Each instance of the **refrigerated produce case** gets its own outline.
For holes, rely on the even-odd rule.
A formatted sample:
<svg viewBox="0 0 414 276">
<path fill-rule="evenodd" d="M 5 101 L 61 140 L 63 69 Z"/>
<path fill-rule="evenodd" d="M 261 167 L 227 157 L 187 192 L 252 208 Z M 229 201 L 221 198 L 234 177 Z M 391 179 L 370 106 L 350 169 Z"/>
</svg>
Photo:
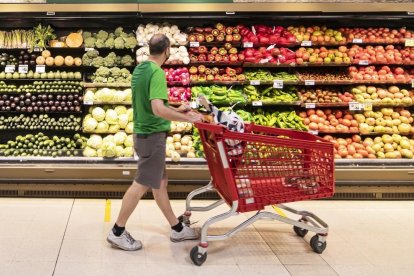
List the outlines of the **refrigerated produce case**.
<svg viewBox="0 0 414 276">
<path fill-rule="evenodd" d="M 267 61 L 251 62 L 237 60 L 221 62 L 196 61 L 193 55 L 200 55 L 196 50 L 205 45 L 207 50 L 224 47 L 226 41 L 205 43 L 204 38 L 200 41 L 191 41 L 185 44 L 190 60 L 188 64 L 170 64 L 165 68 L 187 67 L 191 76 L 194 66 L 198 70 L 202 64 L 207 68 L 218 67 L 221 75 L 234 74 L 228 68 L 240 70 L 237 75 L 245 74 L 237 80 L 229 78 L 206 80 L 193 78 L 190 85 L 171 81 L 169 87 L 201 87 L 222 86 L 229 90 L 234 90 L 232 95 L 238 99 L 239 92 L 249 86 L 257 89 L 257 94 L 241 92 L 246 100 L 239 109 L 252 112 L 250 119 L 273 126 L 291 128 L 301 124 L 317 135 L 346 140 L 357 134 L 362 136 L 351 141 L 352 145 L 358 147 L 371 136 L 378 137 L 391 132 L 376 133 L 372 130 L 362 134 L 360 125 L 366 122 L 359 121 L 355 129 L 336 129 L 332 131 L 313 127 L 307 120 L 310 110 L 321 111 L 320 115 L 328 109 L 338 110 L 349 115 L 350 124 L 355 119 L 355 114 L 367 112 L 370 107 L 376 111 L 382 108 L 394 108 L 393 113 L 400 106 L 404 106 L 403 114 L 413 111 L 412 104 L 368 103 L 356 101 L 352 89 L 359 85 L 374 86 L 378 89 L 396 85 L 400 90 L 406 89 L 412 98 L 412 77 L 389 82 L 374 82 L 370 79 L 358 80 L 351 77 L 350 68 L 366 68 L 373 62 L 344 60 L 334 62 L 335 57 L 343 57 L 339 50 L 333 53 L 334 58 L 321 63 L 302 63 L 295 54 L 293 64 Z M 41 132 L 51 140 L 56 136 L 56 144 L 62 136 L 71 147 L 62 146 L 64 150 L 45 147 L 42 152 L 44 156 L 32 157 L 34 149 L 20 150 L 13 157 L 3 155 L 0 159 L 0 194 L 8 196 L 81 196 L 98 197 L 121 196 L 135 174 L 136 164 L 134 157 L 84 157 L 84 149 L 87 141 L 94 131 L 85 131 L 80 123 L 79 128 L 38 130 L 11 127 L 0 131 L 1 145 L 20 136 Z M 8 21 L 8 29 L 31 29 L 40 23 L 44 26 L 51 25 L 59 38 L 81 29 L 85 32 L 113 31 L 120 26 L 128 33 L 136 30 L 140 24 L 169 22 L 176 25 L 189 36 L 197 30 L 193 27 L 217 27 L 217 23 L 232 27 L 249 22 L 246 26 L 267 25 L 274 29 L 278 26 L 307 26 L 324 25 L 335 30 L 342 28 L 387 28 L 399 30 L 404 26 L 409 30 L 414 29 L 414 20 L 411 14 L 406 12 L 387 12 L 358 13 L 318 12 L 243 12 L 229 13 L 215 11 L 207 12 L 173 12 L 155 13 L 147 5 L 147 12 L 58 12 L 54 14 L 36 13 L 3 13 L 0 20 Z M 337 198 L 414 198 L 414 159 L 406 158 L 380 159 L 352 158 L 349 153 L 336 160 Z M 309 48 L 319 49 L 323 47 L 337 49 L 342 46 L 347 47 L 347 51 L 354 45 L 365 47 L 370 45 L 410 49 L 412 40 L 368 43 L 355 34 L 353 39 L 343 29 L 343 39 L 322 43 L 315 41 L 297 41 L 281 45 L 277 40 L 274 46 L 270 42 L 258 44 L 249 41 L 231 42 L 229 48 L 240 54 L 248 50 L 266 47 L 268 51 L 285 48 L 296 53 L 298 50 L 306 52 Z M 206 163 L 202 156 L 201 151 L 198 147 L 194 151 L 198 158 L 186 158 L 188 151 L 178 151 L 181 157 L 178 163 L 175 158 L 168 158 L 167 170 L 172 183 L 171 190 L 177 197 L 181 197 L 196 186 L 206 184 L 210 177 Z M 296 99 L 284 92 L 288 87 L 306 92 L 312 89 L 333 90 L 351 98 L 335 102 L 327 103 L 301 98 L 301 94 L 296 92 Z M 126 90 L 125 84 L 108 85 L 91 83 L 90 77 L 99 67 L 81 65 L 77 67 L 46 66 L 46 72 L 60 70 L 82 73 L 83 97 L 88 89 L 100 86 Z M 54 55 L 81 57 L 95 48 L 82 46 L 78 48 L 46 48 Z M 90 108 L 108 105 L 109 109 L 121 104 L 129 108 L 128 102 L 82 102 L 78 115 L 83 119 L 91 112 Z M 135 49 L 98 49 L 99 55 L 105 57 L 111 52 L 121 55 L 131 55 L 135 60 L 135 51 L 145 46 L 145 42 L 139 42 Z M 248 71 L 268 70 L 274 77 L 264 80 L 249 78 Z M 213 102 L 223 108 L 236 102 L 227 96 L 219 95 L 212 97 Z M 12 79 L 0 80 L 7 84 L 31 84 L 36 81 L 48 82 L 48 79 Z M 326 75 L 337 73 L 345 77 L 318 80 L 312 73 L 321 73 Z M 24 112 L 4 110 L 0 116 L 33 116 Z M 48 112 L 42 111 L 37 115 L 46 114 L 52 118 L 67 117 L 72 114 Z M 392 66 L 402 68 L 408 73 L 414 64 L 406 62 Z M 0 49 L 1 52 L 18 54 L 21 49 Z M 268 102 L 261 93 L 271 87 Z M 401 133 L 401 137 L 413 138 L 413 131 Z M 294 123 L 284 121 L 289 115 L 294 116 Z M 38 65 L 29 65 L 29 69 L 35 70 Z M 130 72 L 134 66 L 125 66 Z M 97 135 L 110 135 L 108 131 Z"/>
</svg>

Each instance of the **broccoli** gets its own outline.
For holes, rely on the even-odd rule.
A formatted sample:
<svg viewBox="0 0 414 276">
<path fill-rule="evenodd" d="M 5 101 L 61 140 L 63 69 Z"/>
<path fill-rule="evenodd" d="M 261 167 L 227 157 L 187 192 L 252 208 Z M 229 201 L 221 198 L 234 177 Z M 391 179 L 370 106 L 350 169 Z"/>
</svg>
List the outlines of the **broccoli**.
<svg viewBox="0 0 414 276">
<path fill-rule="evenodd" d="M 97 57 L 99 56 L 99 52 L 96 50 L 91 50 L 93 51 L 88 51 L 86 54 L 88 57 L 92 59 Z"/>
<path fill-rule="evenodd" d="M 117 78 L 121 76 L 121 69 L 117 67 L 113 67 L 115 68 L 111 68 L 110 72 L 112 77 Z"/>
<path fill-rule="evenodd" d="M 138 43 L 136 38 L 134 37 L 127 37 L 125 41 L 125 48 L 130 49 L 134 49 L 137 45 Z"/>
<path fill-rule="evenodd" d="M 129 76 L 130 75 L 130 71 L 128 69 L 124 68 L 122 68 L 121 71 L 122 76 L 125 77 Z"/>
<path fill-rule="evenodd" d="M 116 55 L 114 52 L 112 52 L 108 54 L 104 59 L 104 66 L 109 67 L 111 67 L 115 66 L 117 56 Z"/>
<path fill-rule="evenodd" d="M 124 66 L 133 66 L 134 62 L 134 60 L 130 55 L 126 55 L 122 57 L 121 64 Z"/>
<path fill-rule="evenodd" d="M 86 48 L 91 48 L 95 47 L 96 39 L 92 37 L 88 37 L 90 38 L 86 38 L 84 41 L 84 44 Z"/>
<path fill-rule="evenodd" d="M 97 48 L 104 48 L 105 46 L 105 44 L 103 40 L 99 39 L 97 39 L 95 44 Z"/>
<path fill-rule="evenodd" d="M 124 32 L 122 32 L 120 37 L 122 37 L 125 41 L 128 37 L 128 34 Z"/>
<path fill-rule="evenodd" d="M 97 34 L 97 38 L 103 41 L 106 41 L 108 37 L 109 34 L 107 34 L 109 33 L 103 30 L 100 30 Z"/>
<path fill-rule="evenodd" d="M 128 34 L 128 37 L 136 37 L 136 35 L 132 32 Z"/>
<path fill-rule="evenodd" d="M 116 49 L 123 49 L 125 48 L 124 43 L 125 45 L 124 40 L 122 37 L 119 37 L 114 40 L 114 45 Z"/>
<path fill-rule="evenodd" d="M 92 61 L 91 66 L 98 67 L 100 67 L 104 65 L 104 61 L 105 61 L 103 57 L 97 56 L 99 57 L 94 58 Z"/>
<path fill-rule="evenodd" d="M 108 38 L 108 39 L 111 38 L 115 39 L 116 37 L 114 33 L 109 33 Z"/>
<path fill-rule="evenodd" d="M 118 65 L 122 65 L 121 61 L 122 59 L 122 57 L 121 56 L 117 56 L 116 63 Z"/>
<path fill-rule="evenodd" d="M 116 83 L 116 81 L 113 77 L 109 77 L 107 80 L 108 83 Z"/>
<path fill-rule="evenodd" d="M 84 54 L 82 58 L 82 64 L 86 66 L 90 66 L 92 62 L 92 59 L 87 56 L 89 55 L 85 54 Z"/>
<path fill-rule="evenodd" d="M 110 49 L 114 48 L 114 38 L 109 37 L 105 42 L 105 47 L 110 48 Z"/>
<path fill-rule="evenodd" d="M 115 36 L 117 37 L 121 37 L 122 31 L 123 33 L 123 28 L 122 27 L 118 27 L 114 32 Z"/>
<path fill-rule="evenodd" d="M 86 32 L 82 32 L 82 36 L 84 40 L 88 38 L 91 38 L 92 37 L 92 33 L 90 32 L 84 31 Z"/>
<path fill-rule="evenodd" d="M 97 76 L 93 78 L 93 82 L 96 83 L 106 83 L 107 81 L 108 80 L 104 77 L 100 76 Z"/>
<path fill-rule="evenodd" d="M 110 74 L 110 69 L 106 67 L 99 67 L 96 71 L 95 76 L 108 77 Z"/>
</svg>

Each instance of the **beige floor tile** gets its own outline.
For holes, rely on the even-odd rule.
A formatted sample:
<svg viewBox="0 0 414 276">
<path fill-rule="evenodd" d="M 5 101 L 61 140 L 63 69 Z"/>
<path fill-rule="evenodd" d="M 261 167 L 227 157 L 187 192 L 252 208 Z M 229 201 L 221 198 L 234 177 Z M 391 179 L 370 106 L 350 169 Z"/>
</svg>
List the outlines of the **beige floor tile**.
<svg viewBox="0 0 414 276">
<path fill-rule="evenodd" d="M 102 252 L 105 245 L 106 247 L 105 241 L 87 240 L 71 240 L 65 239 L 62 246 L 59 257 L 59 261 L 66 262 L 100 262 L 102 257 Z"/>
<path fill-rule="evenodd" d="M 331 264 L 332 267 L 339 275 L 344 276 L 352 275 L 353 276 L 376 276 L 377 274 L 375 271 L 375 267 L 372 265 L 365 265 L 345 264 Z"/>
<path fill-rule="evenodd" d="M 301 253 L 291 254 L 281 255 L 277 255 L 282 264 L 287 265 L 325 265 L 326 263 L 322 258 L 321 256 L 313 252 L 308 252 L 310 253 Z"/>
<path fill-rule="evenodd" d="M 179 265 L 181 264 L 167 266 L 162 264 L 148 264 L 140 266 L 139 267 L 139 272 L 135 275 L 144 276 L 156 276 L 175 275 L 192 276 L 197 275 L 196 272 L 197 267 L 196 269 L 193 265 Z"/>
<path fill-rule="evenodd" d="M 116 264 L 119 264 L 121 266 L 125 264 L 146 264 L 146 249 L 144 244 L 143 249 L 136 251 L 124 251 L 113 247 L 109 244 L 105 244 L 102 249 L 102 255 L 101 259 L 104 264 L 108 263 L 116 267 Z"/>
<path fill-rule="evenodd" d="M 286 266 L 280 265 L 258 264 L 256 265 L 239 265 L 239 268 L 242 273 L 242 275 L 249 276 L 253 275 L 268 276 L 289 276 L 290 274 L 285 267 Z"/>
<path fill-rule="evenodd" d="M 339 265 L 343 264 L 352 265 L 371 265 L 371 263 L 367 257 L 363 254 L 361 248 L 358 246 L 354 246 L 350 243 L 344 242 L 331 241 L 328 236 L 327 246 L 326 250 L 320 255 L 325 261 L 331 265 L 335 264 Z"/>
<path fill-rule="evenodd" d="M 56 261 L 59 251 L 61 244 L 61 240 L 34 239 L 23 240 L 23 242 L 16 249 L 14 253 L 13 261 L 23 261 L 25 262 L 30 261 L 49 262 Z"/>
<path fill-rule="evenodd" d="M 286 267 L 289 272 L 292 276 L 336 276 L 339 274 L 334 270 L 327 264 L 323 265 L 319 265 L 313 264 L 311 265 L 286 265 Z"/>
<path fill-rule="evenodd" d="M 191 261 L 189 256 L 190 248 L 186 245 L 189 243 L 173 243 L 166 237 L 161 238 L 157 238 L 146 240 L 145 245 L 146 260 L 148 264 L 179 265 L 186 265 L 192 262 Z M 195 246 L 198 242 L 193 242 Z"/>
<path fill-rule="evenodd" d="M 218 264 L 212 265 L 206 265 L 208 261 L 205 264 L 200 267 L 195 267 L 195 275 L 197 276 L 201 276 L 222 275 L 241 275 L 241 271 L 239 267 L 235 265 L 216 265 Z"/>
<path fill-rule="evenodd" d="M 112 276 L 116 275 L 129 276 L 133 276 L 142 275 L 140 269 L 146 265 L 138 262 L 120 263 L 107 261 L 103 261 L 102 263 L 101 274 L 103 276 Z"/>
<path fill-rule="evenodd" d="M 33 261 L 15 261 L 11 263 L 13 270 L 11 275 L 16 276 L 44 276 L 53 275 L 53 271 L 55 266 L 55 262 L 47 262 L 37 261 L 31 260 Z"/>
<path fill-rule="evenodd" d="M 73 262 L 59 261 L 56 266 L 55 273 L 52 275 L 55 276 L 98 276 L 102 274 L 103 264 L 100 262 Z"/>
<path fill-rule="evenodd" d="M 238 265 L 250 265 L 248 264 L 255 265 L 281 265 L 279 260 L 272 250 L 266 243 L 258 241 L 246 240 L 245 242 L 233 243 L 231 246 L 231 250 L 232 254 Z"/>
</svg>

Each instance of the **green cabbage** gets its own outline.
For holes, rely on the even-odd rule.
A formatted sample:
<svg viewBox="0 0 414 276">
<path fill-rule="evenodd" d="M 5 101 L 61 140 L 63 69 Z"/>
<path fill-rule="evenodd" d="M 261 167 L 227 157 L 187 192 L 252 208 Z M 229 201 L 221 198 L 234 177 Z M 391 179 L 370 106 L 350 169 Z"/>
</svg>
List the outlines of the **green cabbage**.
<svg viewBox="0 0 414 276">
<path fill-rule="evenodd" d="M 127 157 L 133 157 L 134 155 L 134 151 L 132 147 L 126 147 L 124 150 L 124 156 Z"/>
<path fill-rule="evenodd" d="M 108 157 L 111 158 L 116 156 L 116 144 L 112 142 L 108 141 L 104 142 L 103 143 L 101 149 L 102 149 L 102 153 L 104 157 Z"/>
<path fill-rule="evenodd" d="M 133 120 L 133 110 L 134 109 L 130 108 L 127 110 L 128 120 L 130 122 L 134 121 Z"/>
<path fill-rule="evenodd" d="M 83 155 L 86 157 L 97 157 L 97 153 L 96 150 L 89 147 L 86 147 L 83 152 Z"/>
<path fill-rule="evenodd" d="M 114 142 L 115 142 L 117 146 L 123 145 L 127 137 L 127 134 L 123 132 L 119 132 L 114 135 Z"/>
<path fill-rule="evenodd" d="M 114 142 L 114 135 L 107 135 L 107 136 L 103 138 L 103 142 Z"/>
<path fill-rule="evenodd" d="M 93 91 L 91 90 L 87 90 L 84 96 L 84 101 L 87 102 L 93 102 L 95 98 L 95 95 Z"/>
<path fill-rule="evenodd" d="M 108 88 L 104 88 L 100 90 L 99 97 L 99 101 L 106 102 L 112 102 L 114 99 L 114 91 Z"/>
<path fill-rule="evenodd" d="M 112 133 L 117 133 L 120 129 L 120 128 L 119 124 L 114 124 L 109 126 L 109 131 L 107 132 Z"/>
<path fill-rule="evenodd" d="M 83 127 L 84 131 L 89 132 L 91 132 L 95 130 L 98 124 L 99 123 L 95 120 L 97 119 L 91 118 L 85 118 L 85 119 L 83 123 Z"/>
<path fill-rule="evenodd" d="M 129 134 L 132 134 L 133 132 L 133 122 L 129 122 L 125 129 L 125 132 Z"/>
<path fill-rule="evenodd" d="M 127 113 L 127 110 L 125 106 L 117 106 L 116 105 L 115 110 L 118 115 L 125 114 Z"/>
<path fill-rule="evenodd" d="M 93 107 L 92 114 L 93 118 L 94 118 L 99 122 L 103 121 L 105 119 L 105 115 L 106 115 L 104 110 L 100 107 L 95 107 L 94 109 Z"/>
<path fill-rule="evenodd" d="M 118 124 L 119 124 L 121 129 L 125 129 L 127 126 L 129 121 L 128 120 L 128 115 L 126 114 L 122 114 L 118 116 Z"/>
<path fill-rule="evenodd" d="M 116 156 L 119 157 L 124 157 L 125 153 L 125 151 L 123 147 L 121 146 L 116 146 Z"/>
<path fill-rule="evenodd" d="M 116 91 L 114 95 L 114 102 L 124 102 L 126 98 L 127 94 L 124 91 L 120 90 L 121 91 Z"/>
<path fill-rule="evenodd" d="M 118 122 L 118 115 L 116 111 L 112 109 L 108 109 L 106 112 L 106 114 L 105 119 L 108 124 L 117 124 Z"/>
<path fill-rule="evenodd" d="M 109 124 L 105 121 L 101 121 L 103 122 L 99 122 L 97 126 L 96 131 L 100 133 L 104 133 L 108 132 L 109 128 Z"/>
<path fill-rule="evenodd" d="M 133 147 L 133 137 L 132 135 L 128 135 L 125 140 L 124 143 L 125 147 Z"/>
<path fill-rule="evenodd" d="M 99 135 L 94 134 L 90 136 L 90 137 L 87 141 L 87 146 L 95 149 L 99 149 L 101 147 L 103 140 L 101 136 Z"/>
</svg>

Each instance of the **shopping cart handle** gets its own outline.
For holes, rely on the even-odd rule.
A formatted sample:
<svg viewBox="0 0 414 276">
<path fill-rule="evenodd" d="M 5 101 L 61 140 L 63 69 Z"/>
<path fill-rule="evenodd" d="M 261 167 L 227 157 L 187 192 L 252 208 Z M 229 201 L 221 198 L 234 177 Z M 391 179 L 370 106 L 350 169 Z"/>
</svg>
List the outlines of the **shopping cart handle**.
<svg viewBox="0 0 414 276">
<path fill-rule="evenodd" d="M 194 124 L 198 129 L 206 130 L 210 132 L 212 132 L 218 134 L 223 134 L 226 129 L 226 127 L 224 126 L 211 123 L 206 123 L 198 122 Z"/>
</svg>

